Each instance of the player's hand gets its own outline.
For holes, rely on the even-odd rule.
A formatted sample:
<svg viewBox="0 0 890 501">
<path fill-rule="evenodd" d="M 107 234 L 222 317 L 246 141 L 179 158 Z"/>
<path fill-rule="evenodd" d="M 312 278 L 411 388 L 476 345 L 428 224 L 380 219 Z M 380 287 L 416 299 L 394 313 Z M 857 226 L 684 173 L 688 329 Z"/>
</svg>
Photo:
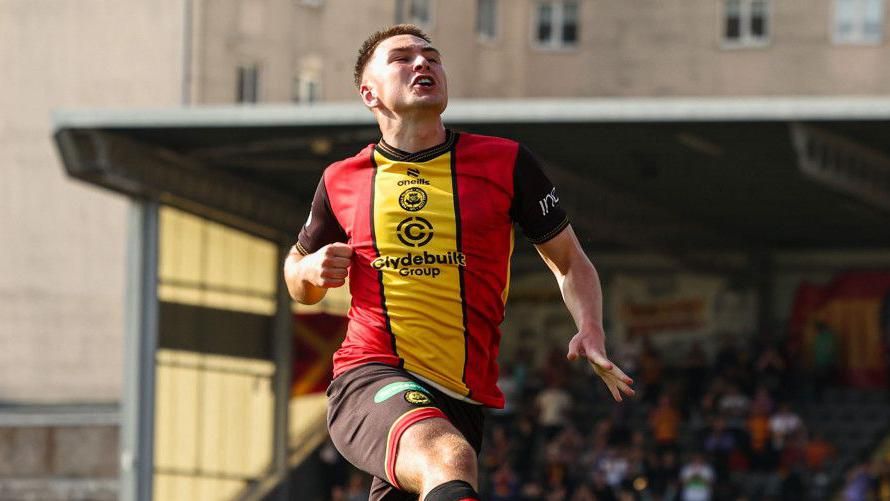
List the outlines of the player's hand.
<svg viewBox="0 0 890 501">
<path fill-rule="evenodd" d="M 308 279 L 313 285 L 323 288 L 334 288 L 343 286 L 348 275 L 348 268 L 351 262 L 351 258 L 353 254 L 353 250 L 349 245 L 342 243 L 333 243 L 323 247 L 314 253 L 309 257 L 312 261 L 309 270 Z"/>
<path fill-rule="evenodd" d="M 622 401 L 622 393 L 628 396 L 632 396 L 636 393 L 630 386 L 634 382 L 621 369 L 607 358 L 604 345 L 604 334 L 601 330 L 597 332 L 580 332 L 573 337 L 570 342 L 567 356 L 568 360 L 574 360 L 583 357 L 590 363 L 596 373 L 604 382 L 615 401 Z"/>
</svg>

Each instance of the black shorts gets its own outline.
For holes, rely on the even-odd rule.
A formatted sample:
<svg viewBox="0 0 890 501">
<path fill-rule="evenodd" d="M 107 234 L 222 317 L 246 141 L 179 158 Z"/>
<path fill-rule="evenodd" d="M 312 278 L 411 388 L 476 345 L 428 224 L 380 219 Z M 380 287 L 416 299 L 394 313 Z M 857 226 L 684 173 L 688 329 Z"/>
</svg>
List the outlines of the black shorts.
<svg viewBox="0 0 890 501">
<path fill-rule="evenodd" d="M 348 371 L 335 378 L 327 390 L 328 402 L 327 424 L 333 443 L 343 456 L 356 467 L 373 475 L 370 501 L 408 499 L 416 499 L 416 495 L 401 490 L 395 477 L 395 466 L 398 442 L 403 432 L 411 425 L 419 421 L 436 417 L 448 419 L 462 434 L 478 455 L 482 445 L 484 419 L 482 406 L 455 399 L 419 380 L 400 368 L 375 363 L 365 365 Z"/>
</svg>

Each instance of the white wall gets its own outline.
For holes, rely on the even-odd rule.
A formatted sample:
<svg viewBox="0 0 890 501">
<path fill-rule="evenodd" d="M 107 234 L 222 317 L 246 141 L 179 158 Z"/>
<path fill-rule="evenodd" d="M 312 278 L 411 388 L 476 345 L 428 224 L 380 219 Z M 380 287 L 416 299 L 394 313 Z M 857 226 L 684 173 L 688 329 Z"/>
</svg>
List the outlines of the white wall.
<svg viewBox="0 0 890 501">
<path fill-rule="evenodd" d="M 127 199 L 67 178 L 51 140 L 51 109 L 62 108 L 171 106 L 180 103 L 182 3 L 165 0 L 1 0 L 0 5 L 0 153 L 0 373 L 0 401 L 62 402 L 119 400 L 121 384 L 124 277 Z"/>
</svg>

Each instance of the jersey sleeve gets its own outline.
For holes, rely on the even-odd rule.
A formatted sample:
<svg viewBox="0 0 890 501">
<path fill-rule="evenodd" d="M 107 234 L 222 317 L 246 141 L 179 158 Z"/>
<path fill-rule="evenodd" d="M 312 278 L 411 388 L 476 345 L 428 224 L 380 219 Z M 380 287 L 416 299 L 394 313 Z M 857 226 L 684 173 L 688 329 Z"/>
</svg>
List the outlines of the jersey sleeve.
<svg viewBox="0 0 890 501">
<path fill-rule="evenodd" d="M 556 190 L 552 183 L 543 172 L 540 161 L 526 148 L 520 144 L 514 170 L 514 189 L 511 215 L 514 221 L 519 224 L 527 238 L 534 244 L 540 244 L 549 240 L 558 234 L 569 224 L 567 216 L 560 204 Z"/>
<path fill-rule="evenodd" d="M 322 176 L 315 193 L 307 220 L 299 232 L 296 248 L 303 255 L 311 254 L 327 244 L 338 242 L 346 242 L 347 237 L 332 211 L 325 184 L 324 176 Z"/>
</svg>

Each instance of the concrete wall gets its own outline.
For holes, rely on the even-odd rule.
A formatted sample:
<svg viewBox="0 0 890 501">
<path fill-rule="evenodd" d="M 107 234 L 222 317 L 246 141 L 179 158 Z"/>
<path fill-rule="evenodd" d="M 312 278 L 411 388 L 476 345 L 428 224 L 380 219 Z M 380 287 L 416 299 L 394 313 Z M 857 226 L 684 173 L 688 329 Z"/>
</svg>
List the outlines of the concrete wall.
<svg viewBox="0 0 890 501">
<path fill-rule="evenodd" d="M 182 3 L 153 0 L 82 0 L 75 2 L 40 0 L 5 0 L 0 3 L 0 65 L 3 69 L 0 101 L 0 309 L 0 401 L 58 402 L 116 400 L 120 399 L 127 202 L 124 198 L 67 178 L 51 141 L 51 110 L 59 108 L 175 106 L 180 101 Z"/>
<path fill-rule="evenodd" d="M 88 499 L 98 501 L 118 499 L 118 465 L 117 456 L 119 430 L 116 425 L 99 426 L 44 426 L 0 427 L 0 499 L 49 501 L 77 499 Z"/>
</svg>

